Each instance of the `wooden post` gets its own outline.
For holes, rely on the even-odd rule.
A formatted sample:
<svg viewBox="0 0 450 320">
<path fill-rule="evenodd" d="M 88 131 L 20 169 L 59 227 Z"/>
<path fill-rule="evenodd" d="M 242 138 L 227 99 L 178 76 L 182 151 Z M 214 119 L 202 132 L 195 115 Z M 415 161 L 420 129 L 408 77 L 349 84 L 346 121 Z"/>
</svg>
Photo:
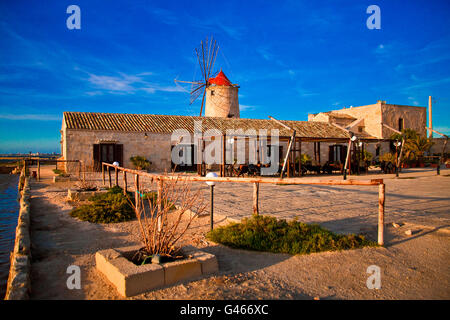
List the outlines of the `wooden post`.
<svg viewBox="0 0 450 320">
<path fill-rule="evenodd" d="M 384 226 L 385 196 L 385 185 L 386 184 L 382 183 L 379 186 L 379 200 L 378 221 L 378 244 L 380 245 L 384 245 Z"/>
<path fill-rule="evenodd" d="M 259 213 L 259 208 L 258 204 L 259 196 L 259 183 L 254 183 L 253 186 L 253 213 L 254 215 L 258 215 Z"/>
<path fill-rule="evenodd" d="M 109 166 L 108 167 L 109 184 L 109 188 L 112 188 L 111 172 L 111 171 Z"/>
<path fill-rule="evenodd" d="M 158 223 L 158 231 L 161 231 L 161 215 L 160 215 L 163 209 L 163 180 L 161 179 L 158 180 L 157 194 L 157 198 L 158 214 L 159 215 L 157 223 Z"/>
<path fill-rule="evenodd" d="M 139 210 L 140 199 L 139 192 L 140 194 L 139 187 L 139 175 L 137 174 L 135 174 L 135 205 L 139 213 Z M 108 170 L 109 172 L 109 169 Z"/>
<path fill-rule="evenodd" d="M 115 186 L 118 186 L 118 170 L 116 166 L 115 171 Z"/>
<path fill-rule="evenodd" d="M 81 161 L 78 161 L 79 177 L 80 181 L 82 177 L 82 168 Z M 66 166 L 65 166 L 67 170 L 67 166 L 68 164 L 66 161 Z"/>
<path fill-rule="evenodd" d="M 123 185 L 124 183 L 123 192 L 125 196 L 127 193 L 127 176 L 125 171 L 123 171 Z"/>
<path fill-rule="evenodd" d="M 299 140 L 299 158 L 300 156 L 299 161 L 299 176 L 302 176 L 303 175 L 302 170 L 302 165 L 301 161 L 302 159 L 301 150 L 302 142 L 300 138 Z"/>
<path fill-rule="evenodd" d="M 105 172 L 104 167 L 105 167 L 103 163 L 101 164 L 102 168 L 102 175 L 103 187 L 105 184 Z"/>
<path fill-rule="evenodd" d="M 214 204 L 213 206 L 214 192 L 214 185 L 210 185 L 210 228 L 211 232 L 213 230 L 214 220 L 213 216 L 213 212 Z"/>
<path fill-rule="evenodd" d="M 37 163 L 37 180 L 40 181 L 40 161 L 38 158 Z"/>
<path fill-rule="evenodd" d="M 225 134 L 223 134 L 222 139 L 222 167 L 221 165 L 222 174 L 221 176 L 225 177 L 226 175 L 226 169 L 225 171 L 226 165 L 226 138 Z"/>
<path fill-rule="evenodd" d="M 87 181 L 86 180 L 86 175 L 85 177 L 86 173 L 86 165 L 83 161 L 83 182 Z"/>
</svg>

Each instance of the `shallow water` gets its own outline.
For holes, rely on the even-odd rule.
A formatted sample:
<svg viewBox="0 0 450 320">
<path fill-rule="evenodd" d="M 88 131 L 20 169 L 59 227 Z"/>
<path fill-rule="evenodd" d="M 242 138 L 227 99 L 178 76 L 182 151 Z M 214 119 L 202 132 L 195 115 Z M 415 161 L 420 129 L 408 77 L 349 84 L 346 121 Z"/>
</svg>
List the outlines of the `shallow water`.
<svg viewBox="0 0 450 320">
<path fill-rule="evenodd" d="M 6 285 L 9 272 L 10 258 L 10 254 L 13 250 L 15 238 L 15 230 L 17 223 L 19 208 L 19 204 L 17 200 L 18 192 L 18 184 L 19 176 L 17 175 L 0 174 L 0 299 L 3 299 L 6 292 Z"/>
</svg>

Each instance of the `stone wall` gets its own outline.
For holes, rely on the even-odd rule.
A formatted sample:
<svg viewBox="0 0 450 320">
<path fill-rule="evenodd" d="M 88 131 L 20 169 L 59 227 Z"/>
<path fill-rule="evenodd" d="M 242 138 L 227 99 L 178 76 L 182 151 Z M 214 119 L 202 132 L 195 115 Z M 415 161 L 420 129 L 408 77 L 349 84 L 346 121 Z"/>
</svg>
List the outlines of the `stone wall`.
<svg viewBox="0 0 450 320">
<path fill-rule="evenodd" d="M 171 135 L 167 134 L 147 133 L 147 136 L 142 132 L 97 131 L 81 130 L 70 130 L 64 130 L 65 151 L 64 149 L 64 159 L 69 160 L 84 160 L 87 169 L 93 166 L 93 144 L 113 142 L 119 144 L 123 144 L 123 162 L 121 166 L 132 168 L 133 167 L 130 161 L 130 157 L 138 155 L 146 157 L 152 163 L 151 170 L 156 171 L 171 170 Z M 71 171 L 69 167 L 66 170 Z"/>
<path fill-rule="evenodd" d="M 405 106 L 397 105 L 385 104 L 381 104 L 382 112 L 382 122 L 395 129 L 399 130 L 399 119 L 402 118 L 404 122 L 404 128 L 408 128 L 414 130 L 421 135 L 426 136 L 426 129 L 425 129 L 427 117 L 426 107 Z M 394 133 L 389 129 L 383 126 L 382 137 L 388 139 Z"/>
<path fill-rule="evenodd" d="M 31 288 L 30 278 L 31 266 L 31 256 L 30 225 L 30 190 L 28 177 L 26 177 L 23 170 L 19 182 L 19 189 L 22 185 L 21 181 L 24 180 L 23 189 L 21 193 L 20 204 L 20 209 L 18 219 L 18 223 L 16 229 L 16 233 L 14 250 L 11 255 L 11 262 L 9 275 L 7 285 L 7 291 L 5 296 L 5 300 L 28 300 Z"/>
</svg>

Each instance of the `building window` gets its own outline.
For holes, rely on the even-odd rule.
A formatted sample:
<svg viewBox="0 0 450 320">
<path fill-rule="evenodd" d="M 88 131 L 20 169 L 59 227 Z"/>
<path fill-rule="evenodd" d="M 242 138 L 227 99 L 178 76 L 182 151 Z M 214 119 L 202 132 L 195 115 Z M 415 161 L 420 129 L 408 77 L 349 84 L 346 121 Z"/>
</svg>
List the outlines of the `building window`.
<svg viewBox="0 0 450 320">
<path fill-rule="evenodd" d="M 364 131 L 364 126 L 359 126 L 358 128 L 358 132 L 361 133 Z"/>
<path fill-rule="evenodd" d="M 403 118 L 399 118 L 398 123 L 398 130 L 401 131 L 404 129 L 404 120 Z"/>
<path fill-rule="evenodd" d="M 215 95 L 214 94 L 214 90 L 211 90 L 211 96 Z"/>
</svg>

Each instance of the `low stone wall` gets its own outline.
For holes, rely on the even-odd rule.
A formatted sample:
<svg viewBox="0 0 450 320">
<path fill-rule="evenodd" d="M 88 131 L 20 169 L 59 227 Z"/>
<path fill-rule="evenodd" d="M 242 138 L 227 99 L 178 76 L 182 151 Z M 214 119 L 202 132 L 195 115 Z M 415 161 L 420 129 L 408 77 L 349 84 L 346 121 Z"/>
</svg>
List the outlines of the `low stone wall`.
<svg viewBox="0 0 450 320">
<path fill-rule="evenodd" d="M 23 189 L 21 192 L 20 205 L 20 209 L 18 219 L 18 223 L 16 229 L 16 233 L 14 250 L 11 254 L 11 261 L 6 293 L 5 300 L 25 300 L 29 299 L 30 287 L 31 250 L 30 233 L 30 193 L 29 180 L 23 173 L 21 175 L 20 181 L 23 181 Z M 19 194 L 22 183 L 19 182 Z"/>
</svg>

